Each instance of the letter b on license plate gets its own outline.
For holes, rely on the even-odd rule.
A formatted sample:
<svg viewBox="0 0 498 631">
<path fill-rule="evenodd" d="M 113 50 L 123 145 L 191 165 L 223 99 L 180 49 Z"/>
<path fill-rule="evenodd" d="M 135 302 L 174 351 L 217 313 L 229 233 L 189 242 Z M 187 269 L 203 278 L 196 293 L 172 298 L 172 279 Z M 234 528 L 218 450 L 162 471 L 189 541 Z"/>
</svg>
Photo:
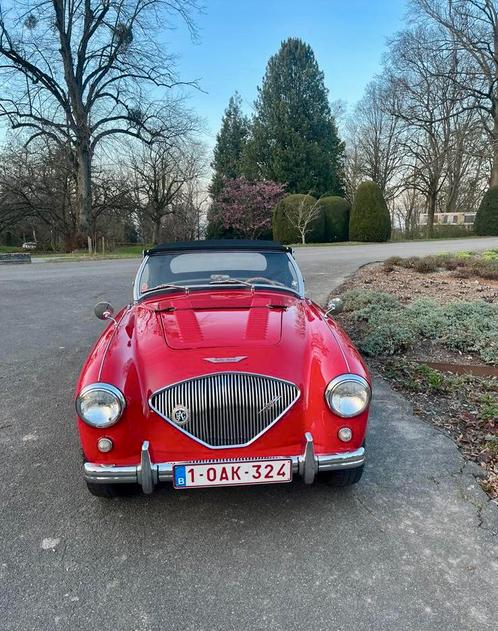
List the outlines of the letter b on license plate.
<svg viewBox="0 0 498 631">
<path fill-rule="evenodd" d="M 266 460 L 196 464 L 175 465 L 173 470 L 174 488 L 221 486 L 226 486 L 290 482 L 292 478 L 292 461 L 288 459 Z"/>
</svg>

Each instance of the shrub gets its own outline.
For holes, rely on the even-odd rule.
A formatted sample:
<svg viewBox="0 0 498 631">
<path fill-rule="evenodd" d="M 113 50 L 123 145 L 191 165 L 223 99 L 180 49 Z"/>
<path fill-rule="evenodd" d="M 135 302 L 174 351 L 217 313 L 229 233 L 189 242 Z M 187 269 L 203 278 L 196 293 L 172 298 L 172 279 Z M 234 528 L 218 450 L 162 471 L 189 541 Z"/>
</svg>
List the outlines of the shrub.
<svg viewBox="0 0 498 631">
<path fill-rule="evenodd" d="M 416 256 L 412 256 L 412 257 L 403 258 L 399 263 L 400 266 L 409 269 L 413 269 L 420 259 Z"/>
<path fill-rule="evenodd" d="M 437 257 L 440 267 L 441 267 L 449 271 L 453 271 L 456 270 L 460 263 L 453 257 L 444 253 L 443 255 L 438 255 Z"/>
<path fill-rule="evenodd" d="M 298 243 L 302 240 L 298 230 L 289 220 L 289 216 L 296 212 L 300 204 L 304 203 L 310 208 L 316 203 L 316 199 L 310 195 L 296 194 L 291 194 L 283 198 L 274 209 L 272 223 L 274 239 L 283 243 Z M 306 241 L 312 243 L 324 242 L 324 217 L 321 211 L 316 218 L 311 222 L 309 230 L 306 235 Z"/>
<path fill-rule="evenodd" d="M 417 300 L 405 307 L 394 297 L 383 292 L 357 289 L 343 294 L 346 309 L 357 322 L 361 322 L 359 339 L 356 340 L 360 349 L 368 355 L 392 355 L 406 350 L 425 340 L 430 340 L 452 350 L 478 353 L 484 361 L 493 364 L 498 363 L 498 305 L 483 301 L 465 302 L 456 302 L 440 305 L 434 300 L 425 298 Z"/>
<path fill-rule="evenodd" d="M 384 292 L 378 292 L 373 290 L 357 289 L 353 289 L 346 292 L 341 296 L 344 302 L 344 307 L 345 311 L 355 311 L 362 310 L 373 305 L 377 305 L 385 309 L 393 309 L 398 308 L 401 306 L 398 300 L 393 296 Z"/>
<path fill-rule="evenodd" d="M 402 257 L 398 256 L 393 256 L 391 257 L 390 257 L 384 261 L 384 265 L 388 267 L 398 266 L 402 266 L 402 261 L 403 261 Z"/>
<path fill-rule="evenodd" d="M 347 241 L 349 238 L 349 220 L 351 207 L 348 201 L 340 197 L 332 196 L 320 198 L 320 205 L 323 212 L 325 225 L 324 240 L 327 242 L 336 242 Z"/>
<path fill-rule="evenodd" d="M 454 225 L 450 224 L 446 225 L 436 224 L 433 228 L 433 234 L 432 238 L 435 239 L 462 238 L 472 236 L 474 232 L 471 226 L 459 225 Z M 427 234 L 425 232 L 422 236 L 423 238 L 427 238 Z"/>
<path fill-rule="evenodd" d="M 359 185 L 355 195 L 351 211 L 349 231 L 349 238 L 354 241 L 375 242 L 384 242 L 389 239 L 391 230 L 391 225 L 389 212 L 385 200 L 376 182 L 368 181 Z"/>
<path fill-rule="evenodd" d="M 494 236 L 498 235 L 498 186 L 492 186 L 485 194 L 475 217 L 474 230 L 475 234 L 482 235 L 489 235 Z"/>
<path fill-rule="evenodd" d="M 471 277 L 472 276 L 472 272 L 469 268 L 461 266 L 458 266 L 452 275 L 458 278 L 467 279 Z"/>
<path fill-rule="evenodd" d="M 436 258 L 428 256 L 418 260 L 414 263 L 413 268 L 416 272 L 421 273 L 430 273 L 434 272 L 438 270 L 440 266 Z"/>
<path fill-rule="evenodd" d="M 474 274 L 484 279 L 491 280 L 498 280 L 498 262 L 491 260 L 482 260 L 476 259 L 471 263 L 470 268 Z"/>
</svg>

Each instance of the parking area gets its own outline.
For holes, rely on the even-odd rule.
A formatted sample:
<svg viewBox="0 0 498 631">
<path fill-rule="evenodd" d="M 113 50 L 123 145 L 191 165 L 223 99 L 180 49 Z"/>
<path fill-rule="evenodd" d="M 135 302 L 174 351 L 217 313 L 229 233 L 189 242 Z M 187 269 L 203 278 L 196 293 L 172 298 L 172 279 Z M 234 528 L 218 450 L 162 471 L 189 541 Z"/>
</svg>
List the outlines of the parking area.
<svg viewBox="0 0 498 631">
<path fill-rule="evenodd" d="M 476 466 L 465 462 L 452 441 L 413 415 L 407 402 L 380 380 L 376 380 L 368 447 L 369 456 L 364 478 L 356 488 L 333 490 L 320 483 L 309 488 L 300 482 L 264 487 L 176 491 L 165 486 L 151 495 L 105 501 L 88 495 L 81 476 L 81 460 L 72 404 L 74 382 L 90 345 L 104 325 L 93 316 L 93 303 L 106 299 L 118 307 L 129 300 L 138 259 L 0 267 L 0 464 L 4 475 L 0 491 L 0 628 L 11 631 L 67 629 L 90 630 L 272 630 L 306 628 L 316 630 L 403 630 L 495 629 L 498 616 L 498 508 L 488 501 L 475 479 Z M 312 297 L 323 302 L 331 289 L 361 264 L 386 257 L 497 246 L 496 239 L 481 239 L 477 243 L 441 242 L 298 249 L 297 255 Z"/>
</svg>

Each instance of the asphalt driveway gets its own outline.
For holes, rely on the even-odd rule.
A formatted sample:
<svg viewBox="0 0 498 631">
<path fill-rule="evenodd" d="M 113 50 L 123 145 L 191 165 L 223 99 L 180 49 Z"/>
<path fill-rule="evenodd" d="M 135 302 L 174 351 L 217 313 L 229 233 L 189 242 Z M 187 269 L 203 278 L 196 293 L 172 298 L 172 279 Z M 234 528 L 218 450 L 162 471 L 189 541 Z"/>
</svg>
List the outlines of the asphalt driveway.
<svg viewBox="0 0 498 631">
<path fill-rule="evenodd" d="M 178 492 L 166 487 L 152 495 L 105 501 L 89 496 L 82 481 L 79 447 L 73 417 L 72 390 L 81 363 L 103 324 L 93 317 L 93 303 L 106 298 L 118 307 L 128 301 L 137 260 L 0 267 L 0 465 L 4 474 L 0 490 L 0 630 L 207 630 L 402 630 L 496 629 L 498 617 L 498 508 L 487 500 L 474 476 L 478 468 L 464 462 L 452 441 L 411 414 L 409 403 L 377 379 L 368 441 L 369 457 L 363 481 L 353 489 L 333 490 L 321 484 L 306 488 L 300 481 L 290 485 Z M 297 254 L 312 297 L 323 302 L 331 288 L 362 263 L 391 256 L 498 246 L 498 239 L 442 242 L 299 249 Z"/>
</svg>

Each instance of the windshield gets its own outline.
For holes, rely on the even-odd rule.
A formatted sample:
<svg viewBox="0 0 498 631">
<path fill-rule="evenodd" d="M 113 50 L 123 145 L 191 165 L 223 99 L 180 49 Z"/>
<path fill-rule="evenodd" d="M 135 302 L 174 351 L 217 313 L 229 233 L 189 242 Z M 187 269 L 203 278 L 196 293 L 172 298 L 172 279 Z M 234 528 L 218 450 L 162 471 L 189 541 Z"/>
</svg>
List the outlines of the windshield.
<svg viewBox="0 0 498 631">
<path fill-rule="evenodd" d="M 197 251 L 161 254 L 148 257 L 141 271 L 138 285 L 139 295 L 162 289 L 173 289 L 177 287 L 216 286 L 239 286 L 243 287 L 270 286 L 289 289 L 297 292 L 299 283 L 295 268 L 289 256 L 283 252 L 267 252 L 225 251 L 207 252 Z"/>
</svg>

